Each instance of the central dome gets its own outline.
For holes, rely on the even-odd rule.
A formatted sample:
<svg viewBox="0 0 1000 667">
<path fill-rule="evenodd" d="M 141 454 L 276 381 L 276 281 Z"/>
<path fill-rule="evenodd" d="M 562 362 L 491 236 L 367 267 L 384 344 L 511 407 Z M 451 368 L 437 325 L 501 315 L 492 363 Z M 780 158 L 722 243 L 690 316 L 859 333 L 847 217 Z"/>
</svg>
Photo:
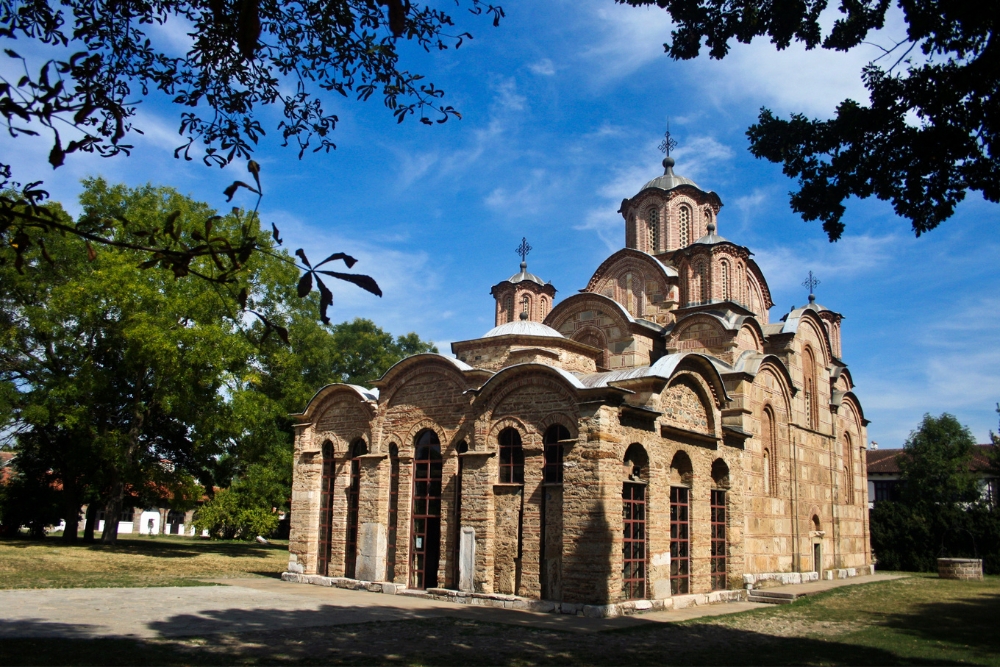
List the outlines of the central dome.
<svg viewBox="0 0 1000 667">
<path fill-rule="evenodd" d="M 506 323 L 493 328 L 484 335 L 483 338 L 494 337 L 508 335 L 522 335 L 546 337 L 554 337 L 563 338 L 562 334 L 550 327 L 541 323 L 527 320 L 519 320 Z"/>
<path fill-rule="evenodd" d="M 546 282 L 534 274 L 527 272 L 527 263 L 523 260 L 520 265 L 520 272 L 511 276 L 507 281 L 515 284 L 524 281 L 531 281 L 543 286 L 546 285 Z"/>
</svg>

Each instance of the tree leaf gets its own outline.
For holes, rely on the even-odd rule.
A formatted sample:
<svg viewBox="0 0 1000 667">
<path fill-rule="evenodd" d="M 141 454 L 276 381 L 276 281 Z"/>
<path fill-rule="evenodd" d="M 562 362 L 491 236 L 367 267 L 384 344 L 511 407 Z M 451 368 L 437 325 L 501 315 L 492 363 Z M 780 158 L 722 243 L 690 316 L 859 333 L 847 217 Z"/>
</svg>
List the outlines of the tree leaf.
<svg viewBox="0 0 1000 667">
<path fill-rule="evenodd" d="M 312 279 L 313 275 L 312 271 L 306 271 L 301 277 L 298 283 L 297 292 L 299 298 L 304 298 L 311 292 L 313 285 L 313 281 Z"/>
<path fill-rule="evenodd" d="M 374 279 L 367 275 L 359 274 L 351 274 L 328 271 L 318 271 L 318 272 L 352 283 L 377 296 L 382 297 L 383 293 Z"/>
<path fill-rule="evenodd" d="M 279 236 L 280 234 L 279 230 L 273 222 L 272 224 L 272 236 L 275 242 L 280 245 L 284 242 Z"/>
<path fill-rule="evenodd" d="M 320 293 L 320 315 L 321 321 L 325 324 L 330 324 L 330 320 L 327 314 L 327 310 L 333 303 L 333 297 L 332 293 L 321 280 L 317 276 L 316 280 Z"/>
<path fill-rule="evenodd" d="M 334 253 L 316 265 L 316 268 L 331 261 L 339 260 L 343 260 L 347 267 L 348 268 L 352 268 L 358 260 L 344 253 Z"/>
<path fill-rule="evenodd" d="M 231 201 L 237 190 L 241 187 L 245 188 L 256 194 L 260 194 L 258 190 L 242 181 L 235 181 L 223 191 L 227 198 L 227 202 Z"/>
<path fill-rule="evenodd" d="M 300 248 L 295 251 L 295 255 L 299 257 L 303 262 L 306 266 L 312 268 L 312 267 L 307 258 L 302 248 Z"/>
</svg>

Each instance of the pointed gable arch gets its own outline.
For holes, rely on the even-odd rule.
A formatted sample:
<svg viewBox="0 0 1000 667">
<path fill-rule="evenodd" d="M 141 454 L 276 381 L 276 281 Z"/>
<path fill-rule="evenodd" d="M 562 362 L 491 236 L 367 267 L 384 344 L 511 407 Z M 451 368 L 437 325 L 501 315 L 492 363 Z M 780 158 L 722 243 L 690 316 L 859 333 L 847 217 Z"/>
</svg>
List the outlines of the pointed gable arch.
<svg viewBox="0 0 1000 667">
<path fill-rule="evenodd" d="M 673 284 L 677 276 L 676 270 L 664 264 L 649 254 L 635 249 L 627 248 L 618 251 L 606 259 L 593 274 L 583 292 L 601 293 L 608 280 L 621 274 L 629 268 L 633 267 L 651 279 L 659 280 L 665 285 Z"/>
</svg>

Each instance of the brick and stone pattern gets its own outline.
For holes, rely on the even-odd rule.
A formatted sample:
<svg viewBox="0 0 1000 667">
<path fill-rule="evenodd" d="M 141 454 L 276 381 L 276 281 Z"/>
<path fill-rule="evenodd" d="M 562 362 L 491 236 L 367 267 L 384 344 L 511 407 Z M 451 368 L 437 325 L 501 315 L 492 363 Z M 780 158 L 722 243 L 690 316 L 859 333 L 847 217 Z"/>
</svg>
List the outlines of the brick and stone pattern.
<svg viewBox="0 0 1000 667">
<path fill-rule="evenodd" d="M 325 386 L 296 420 L 289 578 L 356 586 L 355 580 L 390 593 L 416 586 L 411 559 L 415 440 L 428 430 L 437 436 L 443 466 L 436 596 L 460 596 L 474 604 L 521 604 L 600 615 L 688 604 L 687 598 L 709 601 L 758 583 L 838 578 L 871 572 L 865 469 L 866 421 L 841 353 L 840 315 L 811 303 L 769 323 L 770 292 L 748 249 L 725 240 L 678 246 L 678 207 L 689 206 L 699 236 L 722 205 L 715 196 L 685 185 L 668 193 L 649 190 L 622 205 L 640 226 L 650 206 L 660 206 L 661 248 L 645 248 L 639 225 L 630 231 L 630 247 L 613 254 L 599 267 L 585 289 L 546 311 L 535 306 L 555 293 L 541 284 L 503 283 L 496 289 L 498 324 L 510 318 L 504 304 L 527 290 L 533 298 L 529 320 L 542 320 L 563 337 L 509 335 L 458 342 L 452 347 L 459 360 L 433 354 L 416 355 L 397 364 L 370 391 L 343 385 Z M 627 600 L 623 588 L 623 489 L 641 483 L 645 499 L 646 569 L 644 600 Z M 673 487 L 687 488 L 690 498 L 690 596 L 671 595 L 670 497 Z M 361 439 L 367 447 L 360 463 L 358 565 L 353 579 L 345 579 L 351 444 Z M 726 492 L 726 590 L 712 592 L 711 499 L 713 490 Z M 520 435 L 524 458 L 524 483 L 500 483 L 498 434 L 509 427 Z M 318 572 L 324 451 L 332 452 L 329 567 Z M 564 427 L 562 482 L 545 481 L 545 433 L 555 423 Z M 397 528 L 394 544 L 389 531 L 391 449 L 399 453 Z M 466 571 L 465 590 L 459 591 L 460 571 Z M 705 271 L 696 275 L 692 267 L 703 260 Z"/>
<path fill-rule="evenodd" d="M 968 580 L 983 580 L 982 559 L 948 558 L 938 558 L 937 563 L 939 577 L 943 579 Z"/>
</svg>

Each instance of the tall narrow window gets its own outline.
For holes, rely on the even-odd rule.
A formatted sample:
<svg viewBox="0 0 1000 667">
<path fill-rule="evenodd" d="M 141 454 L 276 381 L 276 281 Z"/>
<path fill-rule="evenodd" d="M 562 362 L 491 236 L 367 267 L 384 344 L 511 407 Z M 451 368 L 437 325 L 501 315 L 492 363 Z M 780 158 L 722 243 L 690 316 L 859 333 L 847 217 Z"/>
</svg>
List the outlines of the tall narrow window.
<svg viewBox="0 0 1000 667">
<path fill-rule="evenodd" d="M 540 310 L 539 315 L 543 319 L 547 312 L 548 308 L 548 304 L 547 300 L 544 296 L 540 298 Z"/>
<path fill-rule="evenodd" d="M 345 568 L 344 577 L 355 578 L 356 560 L 358 543 L 359 509 L 361 474 L 361 456 L 368 452 L 364 440 L 359 440 L 352 444 L 350 466 L 351 466 L 350 483 L 348 490 L 348 500 L 347 523 L 345 546 Z"/>
<path fill-rule="evenodd" d="M 322 463 L 320 494 L 320 513 L 317 562 L 317 574 L 328 577 L 332 537 L 332 522 L 334 475 L 334 454 L 333 445 L 329 440 L 322 444 L 321 454 L 323 458 Z"/>
<path fill-rule="evenodd" d="M 804 398 L 806 405 L 808 424 L 809 428 L 815 430 L 819 428 L 819 422 L 818 399 L 816 389 L 816 377 L 815 358 L 811 349 L 807 346 L 802 354 L 804 382 L 805 387 Z"/>
<path fill-rule="evenodd" d="M 527 316 L 525 319 L 530 319 L 530 298 L 526 293 L 522 298 L 521 305 L 522 309 L 522 313 Z"/>
<path fill-rule="evenodd" d="M 727 588 L 727 548 L 726 525 L 726 491 L 722 489 L 711 489 L 711 496 L 711 578 L 712 590 L 723 590 Z"/>
<path fill-rule="evenodd" d="M 678 230 L 679 234 L 679 247 L 687 247 L 691 241 L 691 210 L 686 206 L 680 206 L 678 217 L 679 219 L 679 226 Z"/>
<path fill-rule="evenodd" d="M 690 491 L 687 487 L 674 487 L 670 488 L 670 527 L 671 535 L 670 548 L 671 552 L 670 569 L 671 592 L 673 595 L 689 593 L 690 567 L 690 538 L 689 501 Z"/>
<path fill-rule="evenodd" d="M 844 432 L 844 438 L 843 449 L 845 486 L 844 489 L 845 493 L 844 502 L 847 504 L 854 504 L 853 452 L 852 440 L 849 432 Z"/>
<path fill-rule="evenodd" d="M 546 430 L 544 438 L 544 463 L 543 478 L 545 483 L 563 483 L 563 446 L 562 441 L 569 440 L 571 436 L 568 430 L 560 424 L 554 424 Z"/>
<path fill-rule="evenodd" d="M 389 449 L 390 471 L 387 541 L 387 558 L 386 577 L 389 582 L 395 581 L 398 517 L 399 463 L 399 453 L 397 444 L 390 444 Z"/>
<path fill-rule="evenodd" d="M 646 595 L 646 502 L 645 495 L 646 487 L 645 483 L 624 482 L 622 495 L 623 501 L 623 575 L 622 580 L 623 592 L 626 599 L 644 599 Z"/>
<path fill-rule="evenodd" d="M 505 299 L 504 307 L 504 311 L 506 315 L 506 321 L 509 322 L 513 321 L 514 317 L 513 312 L 513 303 L 512 298 L 509 294 Z"/>
<path fill-rule="evenodd" d="M 518 432 L 512 428 L 506 428 L 499 433 L 499 481 L 503 483 L 524 484 L 524 456 L 521 438 Z"/>
<path fill-rule="evenodd" d="M 728 262 L 723 261 L 721 264 L 721 277 L 722 297 L 725 302 L 731 300 L 731 294 L 730 281 L 729 266 Z"/>
<path fill-rule="evenodd" d="M 412 588 L 421 589 L 436 587 L 438 582 L 438 568 L 440 557 L 442 462 L 439 439 L 433 431 L 425 430 L 416 437 L 414 458 L 412 527 L 410 567 Z"/>
<path fill-rule="evenodd" d="M 657 208 L 650 208 L 647 212 L 648 238 L 649 252 L 654 253 L 659 252 L 660 248 L 660 235 L 659 212 Z"/>
<path fill-rule="evenodd" d="M 774 457 L 776 450 L 776 426 L 774 416 L 770 406 L 765 406 L 761 415 L 761 439 L 763 451 L 762 473 L 763 479 L 764 495 L 771 496 L 777 495 L 776 464 Z"/>
</svg>

